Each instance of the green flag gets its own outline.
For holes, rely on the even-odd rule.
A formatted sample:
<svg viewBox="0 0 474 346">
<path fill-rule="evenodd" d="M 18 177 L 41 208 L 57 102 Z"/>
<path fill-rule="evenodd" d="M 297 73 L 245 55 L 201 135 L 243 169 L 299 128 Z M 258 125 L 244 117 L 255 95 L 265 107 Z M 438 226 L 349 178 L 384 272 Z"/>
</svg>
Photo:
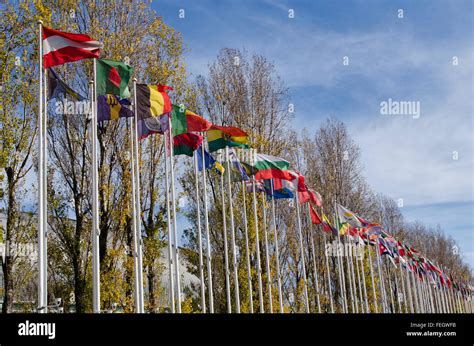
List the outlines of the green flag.
<svg viewBox="0 0 474 346">
<path fill-rule="evenodd" d="M 102 95 L 111 94 L 119 96 L 122 98 L 129 98 L 130 94 L 128 86 L 129 81 L 133 72 L 133 68 L 127 64 L 121 62 L 103 59 L 97 59 L 97 95 Z"/>
</svg>

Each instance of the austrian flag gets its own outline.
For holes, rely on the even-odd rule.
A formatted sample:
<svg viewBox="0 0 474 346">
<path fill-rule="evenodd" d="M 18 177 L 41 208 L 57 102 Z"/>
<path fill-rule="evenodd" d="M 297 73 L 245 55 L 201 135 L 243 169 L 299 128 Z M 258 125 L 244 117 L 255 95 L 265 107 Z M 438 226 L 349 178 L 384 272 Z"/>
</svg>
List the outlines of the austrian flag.
<svg viewBox="0 0 474 346">
<path fill-rule="evenodd" d="M 91 58 L 98 58 L 103 44 L 94 40 L 87 35 L 63 32 L 49 28 L 43 26 L 43 62 L 44 68 L 48 68 L 54 66 L 70 62 Z"/>
</svg>

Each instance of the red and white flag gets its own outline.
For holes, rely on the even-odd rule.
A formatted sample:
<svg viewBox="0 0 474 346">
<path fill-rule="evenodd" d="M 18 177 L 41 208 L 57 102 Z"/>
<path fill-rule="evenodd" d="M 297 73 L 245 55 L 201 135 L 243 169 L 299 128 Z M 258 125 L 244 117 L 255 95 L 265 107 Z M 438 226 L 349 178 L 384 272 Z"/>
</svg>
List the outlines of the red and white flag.
<svg viewBox="0 0 474 346">
<path fill-rule="evenodd" d="M 70 62 L 91 58 L 98 58 L 103 44 L 94 40 L 87 35 L 63 32 L 49 28 L 43 26 L 43 62 L 44 68 L 48 68 L 54 66 Z"/>
</svg>

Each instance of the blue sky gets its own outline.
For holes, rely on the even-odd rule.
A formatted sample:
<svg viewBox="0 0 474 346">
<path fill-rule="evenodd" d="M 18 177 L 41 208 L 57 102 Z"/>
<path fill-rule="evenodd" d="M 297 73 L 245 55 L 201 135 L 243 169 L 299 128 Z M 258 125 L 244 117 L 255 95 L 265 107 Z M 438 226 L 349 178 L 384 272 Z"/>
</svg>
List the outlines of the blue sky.
<svg viewBox="0 0 474 346">
<path fill-rule="evenodd" d="M 208 65 L 223 47 L 244 48 L 250 53 L 262 54 L 270 60 L 290 90 L 290 100 L 295 106 L 295 118 L 291 126 L 298 130 L 305 128 L 310 132 L 316 130 L 329 115 L 343 120 L 360 148 L 365 175 L 372 188 L 404 203 L 402 211 L 408 221 L 418 220 L 434 226 L 438 224 L 459 242 L 461 253 L 474 268 L 473 136 L 473 111 L 472 32 L 473 5 L 471 1 L 337 1 L 203 0 L 197 1 L 153 0 L 152 5 L 165 22 L 181 32 L 187 49 L 185 60 L 191 76 L 206 74 Z M 389 99 L 420 102 L 421 112 L 419 119 L 406 115 L 380 115 L 380 103 Z M 343 65 L 343 56 L 349 57 L 349 65 Z M 289 18 L 289 9 L 294 10 L 294 18 Z M 453 151 L 458 152 L 458 160 L 453 160 Z M 458 64 L 453 66 L 453 57 L 457 57 Z M 178 17 L 182 8 L 186 17 Z M 403 18 L 399 18 L 399 9 L 403 10 Z"/>
</svg>

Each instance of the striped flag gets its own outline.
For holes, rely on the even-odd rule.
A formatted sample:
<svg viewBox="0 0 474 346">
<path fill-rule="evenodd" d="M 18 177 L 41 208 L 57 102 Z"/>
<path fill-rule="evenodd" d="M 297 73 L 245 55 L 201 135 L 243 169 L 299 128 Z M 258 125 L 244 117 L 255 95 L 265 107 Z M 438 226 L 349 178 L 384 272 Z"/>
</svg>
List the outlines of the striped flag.
<svg viewBox="0 0 474 346">
<path fill-rule="evenodd" d="M 54 66 L 83 59 L 96 58 L 100 57 L 100 50 L 103 44 L 87 36 L 89 35 L 63 32 L 49 28 L 43 26 L 43 64 L 44 68 L 48 68 Z"/>
</svg>

